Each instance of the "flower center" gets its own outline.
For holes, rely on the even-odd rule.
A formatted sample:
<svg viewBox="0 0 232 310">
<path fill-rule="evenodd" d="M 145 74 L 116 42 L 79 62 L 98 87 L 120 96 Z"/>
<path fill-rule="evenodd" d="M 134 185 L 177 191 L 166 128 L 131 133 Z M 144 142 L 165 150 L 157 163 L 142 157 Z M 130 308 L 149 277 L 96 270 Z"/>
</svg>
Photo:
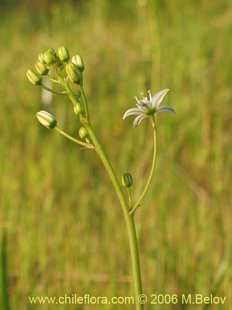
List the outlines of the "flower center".
<svg viewBox="0 0 232 310">
<path fill-rule="evenodd" d="M 156 108 L 151 108 L 147 109 L 145 113 L 147 113 L 145 114 L 151 116 L 155 114 L 156 110 Z"/>
</svg>

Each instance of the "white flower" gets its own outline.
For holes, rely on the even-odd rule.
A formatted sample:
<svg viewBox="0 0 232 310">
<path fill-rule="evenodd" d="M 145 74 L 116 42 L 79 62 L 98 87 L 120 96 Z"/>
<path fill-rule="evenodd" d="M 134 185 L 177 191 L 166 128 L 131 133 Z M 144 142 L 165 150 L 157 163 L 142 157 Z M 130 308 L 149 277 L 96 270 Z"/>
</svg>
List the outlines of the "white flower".
<svg viewBox="0 0 232 310">
<path fill-rule="evenodd" d="M 131 116 L 136 116 L 134 120 L 133 125 L 135 127 L 139 125 L 144 119 L 152 116 L 156 113 L 163 112 L 174 112 L 176 111 L 172 108 L 168 106 L 161 106 L 161 104 L 169 89 L 164 89 L 153 95 L 152 96 L 150 91 L 148 91 L 148 95 L 144 97 L 141 99 L 135 98 L 137 102 L 136 107 L 134 108 L 129 109 L 125 112 L 123 116 L 123 120 L 128 117 Z"/>
</svg>

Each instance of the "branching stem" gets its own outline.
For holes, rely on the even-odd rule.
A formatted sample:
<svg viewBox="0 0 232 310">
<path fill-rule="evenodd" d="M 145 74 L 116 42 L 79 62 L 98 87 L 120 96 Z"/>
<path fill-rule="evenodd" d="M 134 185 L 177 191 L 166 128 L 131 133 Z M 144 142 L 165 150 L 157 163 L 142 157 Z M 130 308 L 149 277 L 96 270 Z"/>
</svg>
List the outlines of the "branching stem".
<svg viewBox="0 0 232 310">
<path fill-rule="evenodd" d="M 104 167 L 111 181 L 115 191 L 118 197 L 123 212 L 127 230 L 129 241 L 130 253 L 131 255 L 132 271 L 134 288 L 136 304 L 136 310 L 142 310 L 144 309 L 142 304 L 139 304 L 139 297 L 142 293 L 142 282 L 141 275 L 139 254 L 138 243 L 134 218 L 130 213 L 129 206 L 127 203 L 118 179 L 107 156 L 97 138 L 92 128 L 89 124 L 84 125 L 88 131 L 90 137 L 95 147 L 96 152 L 101 160 Z"/>
<path fill-rule="evenodd" d="M 98 139 L 89 121 L 88 106 L 84 90 L 81 86 L 81 91 L 84 101 L 86 118 L 80 118 L 83 126 L 87 129 L 90 139 L 94 146 L 95 150 L 101 161 L 110 179 L 112 184 L 121 206 L 123 213 L 126 225 L 128 236 L 130 253 L 131 257 L 132 271 L 134 290 L 135 301 L 136 305 L 136 310 L 142 310 L 144 309 L 143 305 L 139 303 L 139 298 L 142 293 L 142 282 L 141 275 L 139 254 L 138 243 L 134 218 L 130 213 L 130 207 L 125 197 L 119 181 L 109 160 Z M 65 87 L 68 92 L 68 96 L 74 105 L 77 104 L 76 98 L 72 91 L 66 83 Z"/>
<path fill-rule="evenodd" d="M 55 127 L 56 131 L 57 131 L 65 137 L 70 140 L 86 148 L 90 149 L 94 149 L 94 146 L 90 144 L 83 142 L 77 139 L 76 139 L 68 134 L 58 127 Z"/>
</svg>

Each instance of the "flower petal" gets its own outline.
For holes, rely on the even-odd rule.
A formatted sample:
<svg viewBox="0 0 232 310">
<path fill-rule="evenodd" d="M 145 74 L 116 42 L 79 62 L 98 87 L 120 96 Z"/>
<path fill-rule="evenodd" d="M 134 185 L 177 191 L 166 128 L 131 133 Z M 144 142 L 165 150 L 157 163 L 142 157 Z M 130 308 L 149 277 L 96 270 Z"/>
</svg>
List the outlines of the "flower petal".
<svg viewBox="0 0 232 310">
<path fill-rule="evenodd" d="M 136 104 L 137 108 L 142 112 L 143 112 L 147 110 L 147 106 L 142 103 L 138 103 L 140 104 Z"/>
<path fill-rule="evenodd" d="M 137 115 L 141 114 L 141 110 L 138 108 L 132 108 L 130 109 L 129 109 L 124 113 L 123 118 L 124 119 L 128 117 L 128 116 Z"/>
<path fill-rule="evenodd" d="M 142 121 L 142 120 L 146 118 L 146 116 L 142 114 L 138 116 L 134 119 L 133 123 L 133 127 L 137 127 Z"/>
<path fill-rule="evenodd" d="M 162 106 L 164 107 L 160 107 L 157 111 L 158 112 L 170 112 L 175 113 L 175 109 L 172 108 L 167 106 Z"/>
<path fill-rule="evenodd" d="M 163 90 L 162 90 L 152 96 L 152 107 L 154 108 L 158 108 L 166 95 L 169 91 L 169 89 L 165 89 Z"/>
</svg>

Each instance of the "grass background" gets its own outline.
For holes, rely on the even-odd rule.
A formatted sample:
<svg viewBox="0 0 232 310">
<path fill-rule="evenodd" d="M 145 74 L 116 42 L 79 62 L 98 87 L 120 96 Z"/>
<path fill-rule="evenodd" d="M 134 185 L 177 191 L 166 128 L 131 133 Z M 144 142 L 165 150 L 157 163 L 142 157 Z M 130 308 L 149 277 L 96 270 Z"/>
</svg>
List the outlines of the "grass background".
<svg viewBox="0 0 232 310">
<path fill-rule="evenodd" d="M 213 291 L 218 295 L 227 296 L 226 306 L 212 306 L 211 309 L 231 309 L 231 282 L 232 278 L 231 259 L 232 232 L 231 191 L 232 70 L 231 50 L 232 46 L 232 5 L 229 0 L 215 1 L 166 1 L 154 0 L 122 1 L 90 0 L 81 2 L 76 5 L 55 3 L 44 9 L 36 4 L 9 9 L 2 4 L 0 14 L 0 93 L 1 103 L 0 126 L 0 226 L 7 228 L 8 238 L 7 254 L 9 271 L 9 292 L 12 309 L 89 309 L 89 306 L 29 306 L 27 295 L 60 295 L 76 293 L 80 295 L 87 293 L 98 296 L 130 295 L 128 252 L 126 233 L 121 211 L 107 177 L 93 154 L 79 149 L 56 133 L 42 128 L 35 119 L 35 113 L 43 107 L 40 90 L 32 86 L 26 81 L 25 72 L 35 61 L 39 53 L 49 47 L 68 46 L 72 53 L 81 53 L 86 63 L 85 80 L 94 125 L 119 173 L 129 170 L 134 174 L 137 196 L 149 169 L 152 148 L 149 128 L 145 122 L 137 129 L 132 129 L 130 121 L 123 122 L 121 118 L 124 111 L 134 104 L 134 96 L 147 89 L 158 90 L 165 87 L 172 89 L 166 101 L 177 110 L 176 115 L 160 115 L 158 124 L 159 146 L 157 172 L 143 208 L 138 212 L 137 219 L 145 293 L 198 293 L 207 294 Z M 63 128 L 76 136 L 80 125 L 76 122 L 69 101 L 55 97 L 50 108 L 56 115 Z M 200 306 L 165 305 L 147 309 L 204 309 Z M 104 306 L 105 309 L 132 309 L 128 306 Z M 95 310 L 103 306 L 93 306 Z"/>
</svg>

